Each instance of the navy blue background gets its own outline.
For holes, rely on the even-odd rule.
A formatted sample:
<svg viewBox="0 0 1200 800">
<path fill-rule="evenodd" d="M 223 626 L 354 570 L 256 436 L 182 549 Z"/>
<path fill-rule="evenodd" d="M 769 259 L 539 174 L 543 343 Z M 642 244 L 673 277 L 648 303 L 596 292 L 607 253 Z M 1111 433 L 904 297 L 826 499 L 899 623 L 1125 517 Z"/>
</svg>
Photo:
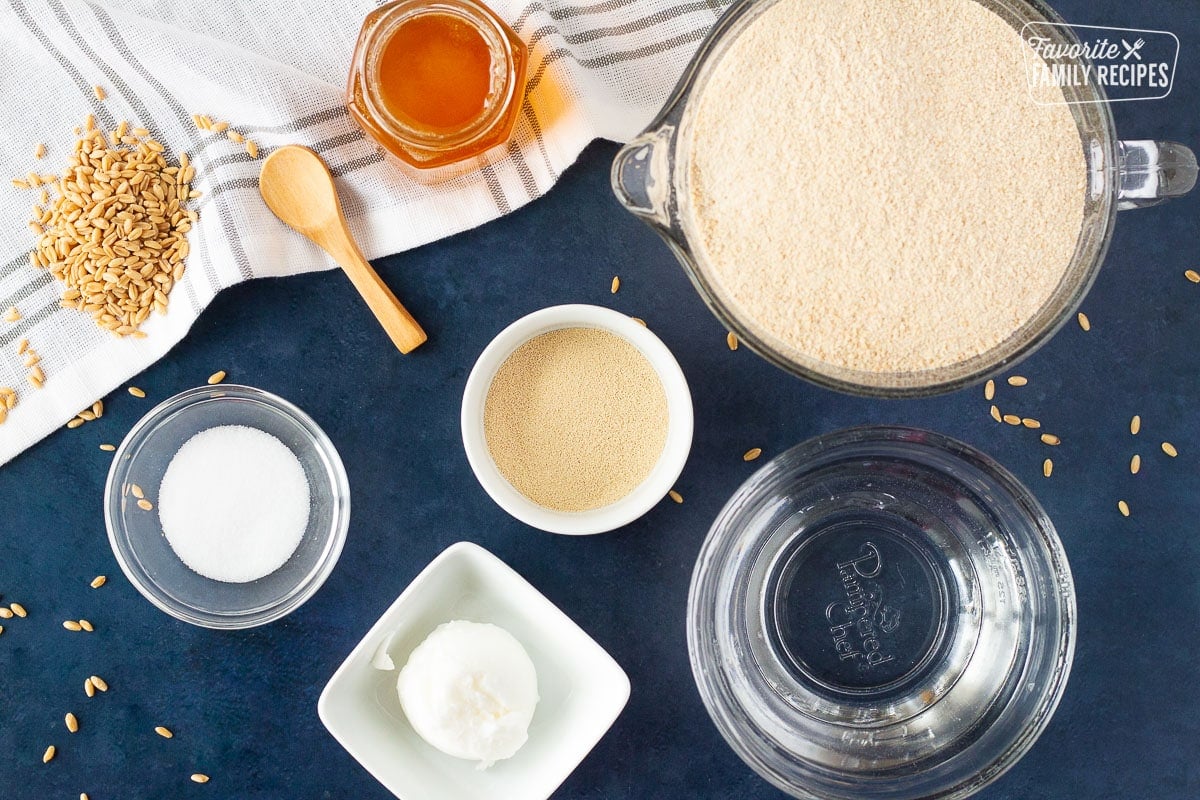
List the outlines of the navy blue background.
<svg viewBox="0 0 1200 800">
<path fill-rule="evenodd" d="M 547 197 L 504 219 L 444 242 L 379 261 L 380 271 L 430 332 L 430 342 L 408 358 L 398 355 L 339 272 L 243 284 L 219 296 L 183 344 L 133 382 L 150 392 L 146 401 L 115 393 L 101 421 L 54 435 L 0 470 L 0 599 L 26 604 L 30 618 L 5 620 L 0 645 L 0 797 L 9 798 L 251 798 L 386 798 L 390 796 L 323 730 L 315 710 L 320 689 L 351 648 L 416 573 L 447 545 L 465 539 L 481 543 L 513 566 L 611 651 L 632 678 L 632 698 L 616 724 L 555 798 L 781 798 L 733 755 L 712 726 L 695 690 L 688 663 L 683 619 L 692 564 L 706 530 L 726 498 L 753 470 L 740 455 L 756 445 L 769 457 L 806 438 L 852 424 L 882 422 L 931 427 L 988 451 L 1033 488 L 1058 526 L 1075 574 L 1080 613 L 1074 670 L 1058 713 L 1032 751 L 981 798 L 1195 798 L 1200 792 L 1196 636 L 1199 617 L 1200 401 L 1200 287 L 1184 281 L 1182 270 L 1200 266 L 1197 226 L 1200 195 L 1120 217 L 1106 267 L 1083 307 L 1094 325 L 1090 334 L 1071 324 L 1020 368 L 1028 387 L 999 387 L 1001 407 L 1038 418 L 1064 442 L 1051 452 L 1033 432 L 993 423 L 978 386 L 936 399 L 885 402 L 852 398 L 818 389 L 771 367 L 746 350 L 728 351 L 722 327 L 709 315 L 664 244 L 616 204 L 606 182 L 614 145 L 590 146 Z M 308 604 L 283 621 L 251 632 L 217 633 L 173 621 L 144 601 L 120 574 L 108 547 L 100 511 L 109 456 L 97 444 L 117 441 L 152 404 L 202 381 L 216 369 L 299 403 L 327 430 L 348 466 L 354 509 L 348 544 L 329 582 Z M 474 358 L 500 328 L 526 312 L 562 302 L 593 302 L 642 317 L 676 354 L 694 390 L 695 446 L 678 486 L 685 504 L 663 503 L 625 530 L 594 537 L 560 537 L 532 530 L 505 515 L 475 482 L 460 446 L 458 400 Z M 1200 146 L 1200 4 L 1190 1 L 1142 3 L 1063 1 L 1057 5 L 1072 22 L 1173 30 L 1182 40 L 1177 87 L 1168 99 L 1114 106 L 1122 136 L 1172 138 Z M 92 672 L 107 678 L 112 690 L 88 701 L 81 683 Z M 82 616 L 96 623 L 92 635 L 66 632 L 60 621 Z M 67 710 L 77 713 L 83 730 L 68 736 L 62 721 Z M 1174 441 L 1181 455 L 1172 461 L 1158 450 L 1161 440 Z M 1126 427 L 1135 412 L 1145 421 L 1136 439 Z M 213 776 L 205 787 L 187 781 L 194 770 Z M 1134 451 L 1143 456 L 1141 475 L 1127 471 Z M 1051 480 L 1040 475 L 1047 454 L 1057 464 Z M 175 729 L 171 742 L 153 734 L 158 723 Z M 50 742 L 60 751 L 49 766 L 40 757 Z M 87 586 L 99 572 L 110 578 L 100 591 Z M 1121 497 L 1133 508 L 1129 520 L 1116 513 Z M 623 279 L 618 295 L 608 293 L 613 274 Z"/>
</svg>

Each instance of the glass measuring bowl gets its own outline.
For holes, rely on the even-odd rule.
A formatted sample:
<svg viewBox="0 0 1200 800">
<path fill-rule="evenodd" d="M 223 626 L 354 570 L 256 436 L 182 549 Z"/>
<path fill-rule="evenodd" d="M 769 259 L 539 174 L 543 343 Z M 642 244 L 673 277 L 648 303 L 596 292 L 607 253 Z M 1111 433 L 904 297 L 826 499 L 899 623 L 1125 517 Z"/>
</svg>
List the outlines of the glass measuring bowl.
<svg viewBox="0 0 1200 800">
<path fill-rule="evenodd" d="M 820 385 L 853 394 L 888 397 L 926 396 L 954 390 L 988 377 L 1030 355 L 1072 317 L 1091 286 L 1111 240 L 1117 210 L 1154 205 L 1191 190 L 1197 178 L 1196 156 L 1185 146 L 1170 142 L 1118 139 L 1103 88 L 1097 85 L 1062 88 L 1078 128 L 1088 174 L 1082 224 L 1071 261 L 1047 302 L 1004 341 L 987 351 L 964 361 L 920 371 L 876 372 L 850 369 L 817 360 L 793 348 L 742 314 L 723 292 L 693 226 L 690 203 L 689 152 L 695 120 L 709 75 L 730 45 L 757 17 L 780 0 L 736 0 L 709 34 L 658 117 L 646 131 L 619 151 L 612 168 L 612 184 L 620 203 L 664 237 L 711 311 L 748 346 L 775 365 Z M 1053 23 L 1054 27 L 1039 26 L 1038 33 L 1064 45 L 1079 43 L 1074 33 L 1050 7 L 1038 0 L 975 0 L 1020 31 L 1030 23 Z"/>
<path fill-rule="evenodd" d="M 1065 688 L 1073 657 L 1076 625 L 1075 595 L 1070 570 L 1053 524 L 1032 494 L 999 464 L 965 444 L 933 432 L 897 427 L 867 427 L 838 431 L 802 443 L 769 462 L 742 485 L 719 513 L 698 555 L 688 601 L 688 643 L 694 678 L 710 716 L 733 750 L 760 775 L 792 796 L 806 800 L 906 800 L 967 797 L 999 777 L 1032 746 L 1051 718 Z"/>
</svg>

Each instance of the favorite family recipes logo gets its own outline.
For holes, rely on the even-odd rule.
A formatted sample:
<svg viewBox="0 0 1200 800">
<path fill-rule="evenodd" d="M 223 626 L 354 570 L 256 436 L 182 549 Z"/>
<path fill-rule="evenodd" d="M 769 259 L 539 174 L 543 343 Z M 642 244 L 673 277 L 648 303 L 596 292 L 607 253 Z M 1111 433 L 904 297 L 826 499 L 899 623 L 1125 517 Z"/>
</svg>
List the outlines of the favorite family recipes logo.
<svg viewBox="0 0 1200 800">
<path fill-rule="evenodd" d="M 1041 104 L 1098 102 L 1090 90 L 1100 87 L 1110 102 L 1164 98 L 1170 93 L 1174 79 L 1180 42 L 1174 33 L 1166 31 L 1030 22 L 1022 30 L 1022 37 L 1028 47 L 1024 49 L 1029 90 L 1035 101 Z"/>
</svg>

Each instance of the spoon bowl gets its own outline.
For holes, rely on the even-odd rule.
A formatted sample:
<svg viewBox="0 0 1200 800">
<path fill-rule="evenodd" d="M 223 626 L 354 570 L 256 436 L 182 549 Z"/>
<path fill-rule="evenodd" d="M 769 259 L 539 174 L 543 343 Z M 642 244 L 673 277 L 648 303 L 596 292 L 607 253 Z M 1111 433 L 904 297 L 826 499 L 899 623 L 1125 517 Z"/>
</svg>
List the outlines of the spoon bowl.
<svg viewBox="0 0 1200 800">
<path fill-rule="evenodd" d="M 259 189 L 265 203 L 278 218 L 327 252 L 342 268 L 399 350 L 407 354 L 427 340 L 427 335 L 369 264 L 351 235 L 330 172 L 319 155 L 310 149 L 299 145 L 287 145 L 272 152 L 265 160 L 260 172 Z"/>
</svg>

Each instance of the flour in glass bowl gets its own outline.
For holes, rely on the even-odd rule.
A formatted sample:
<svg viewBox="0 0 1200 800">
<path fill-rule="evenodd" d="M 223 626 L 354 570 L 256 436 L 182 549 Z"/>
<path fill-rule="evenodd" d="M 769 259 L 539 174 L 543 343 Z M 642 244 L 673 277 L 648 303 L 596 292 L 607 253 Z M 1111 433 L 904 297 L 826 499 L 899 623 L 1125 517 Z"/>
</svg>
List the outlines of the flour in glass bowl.
<svg viewBox="0 0 1200 800">
<path fill-rule="evenodd" d="M 1013 27 L 974 0 L 781 0 L 755 18 L 713 66 L 691 120 L 684 222 L 717 296 L 754 334 L 800 361 L 871 373 L 907 373 L 953 366 L 1001 345 L 1049 302 L 1071 262 L 1083 220 L 1087 169 L 1079 132 L 1068 105 L 1035 105 L 1026 88 L 1025 44 Z"/>
</svg>

